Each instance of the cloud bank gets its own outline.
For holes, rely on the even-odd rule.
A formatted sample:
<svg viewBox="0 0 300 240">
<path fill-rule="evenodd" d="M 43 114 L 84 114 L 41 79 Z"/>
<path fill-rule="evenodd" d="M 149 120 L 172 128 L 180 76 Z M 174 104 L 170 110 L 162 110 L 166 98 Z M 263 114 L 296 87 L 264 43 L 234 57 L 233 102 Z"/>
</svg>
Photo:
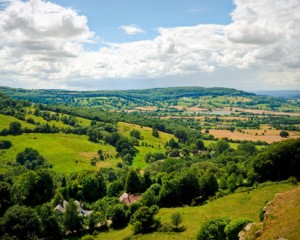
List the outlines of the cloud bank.
<svg viewBox="0 0 300 240">
<path fill-rule="evenodd" d="M 108 43 L 97 51 L 89 51 L 84 47 L 86 43 L 92 43 L 95 35 L 89 28 L 87 18 L 78 14 L 75 10 L 66 8 L 53 3 L 38 0 L 23 1 L 12 1 L 4 10 L 0 11 L 0 84 L 5 85 L 38 88 L 70 88 L 74 85 L 84 87 L 86 80 L 93 81 L 102 81 L 112 79 L 154 79 L 184 76 L 197 75 L 200 80 L 203 76 L 212 75 L 222 69 L 230 72 L 222 81 L 240 74 L 244 69 L 253 70 L 256 80 L 262 84 L 283 87 L 300 88 L 300 7 L 299 0 L 274 0 L 271 5 L 269 0 L 235 0 L 236 9 L 231 13 L 232 23 L 228 25 L 217 25 L 209 24 L 184 27 L 168 28 L 159 28 L 157 37 L 150 40 L 120 43 Z M 133 25 L 121 27 L 127 34 L 131 35 L 144 32 L 139 28 Z"/>
</svg>

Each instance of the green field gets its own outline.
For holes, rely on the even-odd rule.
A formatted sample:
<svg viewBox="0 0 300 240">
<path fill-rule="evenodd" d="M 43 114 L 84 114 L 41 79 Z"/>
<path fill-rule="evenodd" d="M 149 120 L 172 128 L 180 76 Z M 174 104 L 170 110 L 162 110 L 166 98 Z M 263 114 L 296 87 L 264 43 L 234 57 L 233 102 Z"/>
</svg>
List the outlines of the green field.
<svg viewBox="0 0 300 240">
<path fill-rule="evenodd" d="M 22 151 L 27 147 L 31 147 L 39 151 L 41 155 L 45 157 L 48 162 L 52 164 L 55 171 L 69 173 L 86 169 L 93 169 L 97 168 L 90 165 L 90 160 L 95 156 L 97 156 L 97 152 L 100 148 L 105 153 L 115 156 L 116 152 L 113 146 L 90 142 L 85 135 L 82 136 L 70 134 L 21 134 L 23 135 L 14 136 L 0 137 L 0 140 L 10 140 L 14 145 L 9 149 L 1 152 L 0 159 L 0 169 L 5 168 L 5 163 L 14 163 L 17 153 Z M 96 167 L 115 167 L 118 160 L 114 158 L 112 159 L 107 159 L 99 163 Z"/>
<path fill-rule="evenodd" d="M 152 136 L 152 128 L 146 127 L 142 127 L 138 125 L 120 122 L 118 124 L 118 131 L 123 135 L 129 137 L 130 135 L 130 131 L 134 129 L 139 130 L 143 139 L 139 141 L 139 145 L 141 145 L 136 147 L 138 151 L 133 161 L 133 167 L 137 168 L 143 168 L 147 166 L 147 164 L 144 159 L 145 159 L 146 154 L 149 152 L 153 153 L 156 152 L 165 152 L 165 148 L 164 147 L 165 143 L 169 141 L 172 138 L 176 139 L 177 138 L 172 135 L 167 133 L 161 132 L 159 132 L 159 138 L 156 138 Z M 148 146 L 142 146 L 142 142 L 147 143 Z"/>
<path fill-rule="evenodd" d="M 32 129 L 36 126 L 35 125 L 28 123 L 25 121 L 20 120 L 12 116 L 11 116 L 0 114 L 0 131 L 5 128 L 9 128 L 10 123 L 16 121 L 16 122 L 20 122 L 23 128 L 26 127 L 30 129 Z"/>
<path fill-rule="evenodd" d="M 98 234 L 96 239 L 119 240 L 133 236 L 129 239 L 142 239 L 149 240 L 154 239 L 156 240 L 195 239 L 198 232 L 202 224 L 209 219 L 223 217 L 228 217 L 232 219 L 243 218 L 247 218 L 255 222 L 259 222 L 259 213 L 261 208 L 269 201 L 273 199 L 276 193 L 286 191 L 296 187 L 293 185 L 281 183 L 279 184 L 273 183 L 268 186 L 258 188 L 249 192 L 235 193 L 216 200 L 202 206 L 193 207 L 161 208 L 157 216 L 161 221 L 162 223 L 166 223 L 170 222 L 170 217 L 172 213 L 179 212 L 183 217 L 182 225 L 186 227 L 186 231 L 179 233 L 164 233 L 156 232 L 148 234 L 132 236 L 131 227 L 129 224 L 125 229 L 118 231 L 111 231 Z"/>
</svg>

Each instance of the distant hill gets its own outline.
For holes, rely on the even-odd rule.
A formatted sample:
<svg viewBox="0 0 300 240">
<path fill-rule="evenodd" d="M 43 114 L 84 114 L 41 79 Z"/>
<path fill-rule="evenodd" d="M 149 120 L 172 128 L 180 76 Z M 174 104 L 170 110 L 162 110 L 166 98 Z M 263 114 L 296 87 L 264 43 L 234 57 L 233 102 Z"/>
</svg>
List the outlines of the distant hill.
<svg viewBox="0 0 300 240">
<path fill-rule="evenodd" d="M 215 87 L 216 88 L 193 87 L 183 87 L 161 88 L 146 89 L 140 90 L 129 90 L 107 91 L 79 91 L 57 90 L 37 90 L 19 89 L 4 87 L 0 87 L 0 91 L 12 97 L 19 99 L 25 99 L 33 102 L 42 103 L 63 103 L 70 102 L 73 98 L 102 97 L 114 97 L 121 98 L 132 101 L 162 101 L 175 100 L 180 98 L 187 97 L 197 98 L 203 96 L 223 96 L 227 95 L 232 96 L 243 96 L 247 97 L 256 95 L 254 93 L 250 93 L 234 89 L 225 88 L 221 88 Z"/>
<path fill-rule="evenodd" d="M 255 94 L 260 95 L 271 96 L 275 97 L 292 98 L 300 98 L 300 90 L 279 90 L 277 91 L 254 91 Z"/>
</svg>

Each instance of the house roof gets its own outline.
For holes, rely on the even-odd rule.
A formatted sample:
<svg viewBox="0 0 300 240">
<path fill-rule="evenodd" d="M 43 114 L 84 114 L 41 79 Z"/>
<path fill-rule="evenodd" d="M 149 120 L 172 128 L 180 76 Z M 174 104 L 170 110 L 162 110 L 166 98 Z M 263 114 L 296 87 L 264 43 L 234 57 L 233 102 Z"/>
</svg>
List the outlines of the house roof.
<svg viewBox="0 0 300 240">
<path fill-rule="evenodd" d="M 140 195 L 129 194 L 125 192 L 119 197 L 119 199 L 120 201 L 125 203 L 127 206 L 130 205 L 135 202 L 141 199 L 142 196 Z"/>
</svg>

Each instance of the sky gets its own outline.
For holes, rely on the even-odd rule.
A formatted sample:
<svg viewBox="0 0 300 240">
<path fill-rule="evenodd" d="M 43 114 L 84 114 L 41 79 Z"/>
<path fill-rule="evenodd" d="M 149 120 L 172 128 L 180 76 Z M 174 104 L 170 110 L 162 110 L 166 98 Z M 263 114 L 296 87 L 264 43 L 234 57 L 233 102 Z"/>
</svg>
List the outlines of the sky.
<svg viewBox="0 0 300 240">
<path fill-rule="evenodd" d="M 25 1 L 17 0 L 0 0 L 0 85 L 4 86 L 37 89 L 105 90 L 112 89 L 138 89 L 160 87 L 183 86 L 228 87 L 249 91 L 260 90 L 300 90 L 300 0 L 209 0 L 92 0 L 54 0 L 50 1 L 34 0 Z"/>
</svg>

